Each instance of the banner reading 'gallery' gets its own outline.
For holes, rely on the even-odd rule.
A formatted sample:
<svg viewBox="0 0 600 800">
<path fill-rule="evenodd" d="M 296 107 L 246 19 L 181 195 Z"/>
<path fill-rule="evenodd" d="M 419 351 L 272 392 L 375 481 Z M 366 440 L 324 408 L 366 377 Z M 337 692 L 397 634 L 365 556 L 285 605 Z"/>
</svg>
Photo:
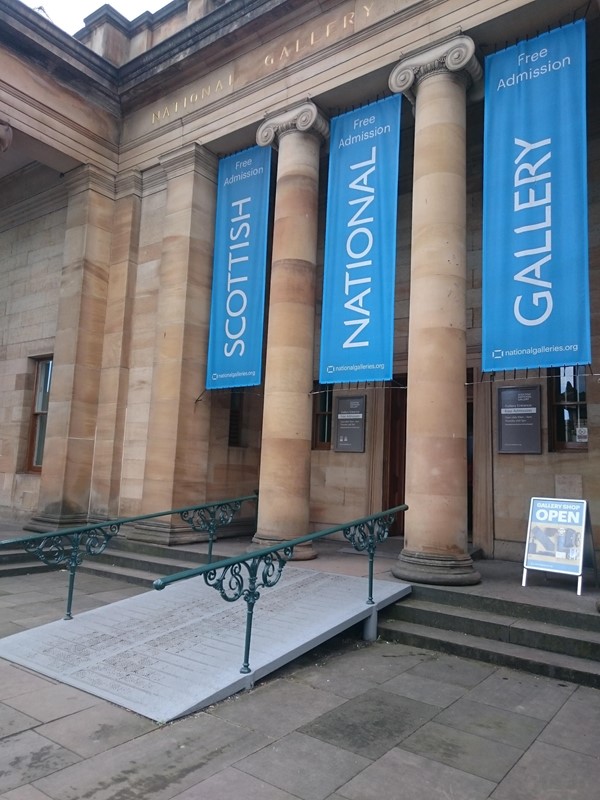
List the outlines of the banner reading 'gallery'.
<svg viewBox="0 0 600 800">
<path fill-rule="evenodd" d="M 222 159 L 219 161 L 211 310 L 206 383 L 206 389 L 217 389 L 259 385 L 262 378 L 262 357 L 267 239 L 271 154 L 270 148 L 257 146 Z"/>
<path fill-rule="evenodd" d="M 587 227 L 585 40 L 585 25 L 582 20 L 518 44 L 485 58 L 485 83 L 483 283 L 483 371 L 491 371 L 584 364 L 591 362 Z"/>
<path fill-rule="evenodd" d="M 386 380 L 392 378 L 395 267 L 401 95 L 393 96 L 334 118 L 331 125 L 320 360 L 320 382 L 327 383 Z"/>
</svg>

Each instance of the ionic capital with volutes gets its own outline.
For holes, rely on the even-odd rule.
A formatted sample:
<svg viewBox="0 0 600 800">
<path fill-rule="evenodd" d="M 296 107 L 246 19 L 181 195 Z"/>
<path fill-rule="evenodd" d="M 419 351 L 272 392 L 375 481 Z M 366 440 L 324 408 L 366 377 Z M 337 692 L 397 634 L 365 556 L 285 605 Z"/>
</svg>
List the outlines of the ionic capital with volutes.
<svg viewBox="0 0 600 800">
<path fill-rule="evenodd" d="M 268 146 L 288 133 L 294 132 L 311 133 L 323 139 L 327 138 L 329 134 L 329 124 L 325 117 L 314 103 L 307 101 L 293 107 L 267 116 L 264 122 L 259 126 L 256 137 L 257 145 Z"/>
<path fill-rule="evenodd" d="M 400 61 L 393 69 L 388 81 L 391 92 L 404 94 L 414 106 L 418 86 L 421 81 L 434 74 L 447 73 L 462 76 L 471 100 L 481 99 L 483 86 L 483 70 L 475 54 L 475 44 L 469 36 L 459 35 L 453 38 L 416 52 Z"/>
</svg>

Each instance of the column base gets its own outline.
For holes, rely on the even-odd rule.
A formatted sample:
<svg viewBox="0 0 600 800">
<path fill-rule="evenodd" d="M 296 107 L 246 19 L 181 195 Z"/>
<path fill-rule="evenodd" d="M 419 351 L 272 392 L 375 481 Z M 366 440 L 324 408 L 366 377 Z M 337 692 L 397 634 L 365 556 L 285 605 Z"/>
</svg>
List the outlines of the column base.
<svg viewBox="0 0 600 800">
<path fill-rule="evenodd" d="M 316 559 L 318 555 L 314 549 L 311 542 L 303 545 L 295 545 L 291 561 L 300 561 Z M 281 545 L 285 546 L 287 540 L 268 538 L 262 538 L 259 534 L 255 534 L 248 552 L 259 549 L 266 548 L 277 545 Z"/>
<path fill-rule="evenodd" d="M 405 581 L 418 583 L 456 586 L 477 584 L 481 582 L 481 575 L 474 569 L 472 558 L 467 555 L 456 557 L 418 553 L 413 551 L 403 550 L 400 554 L 396 563 L 391 570 L 394 576 Z"/>
<path fill-rule="evenodd" d="M 129 541 L 167 546 L 185 545 L 205 541 L 209 538 L 205 534 L 194 532 L 188 524 L 179 525 L 155 521 L 140 522 L 126 526 L 124 532 L 126 537 Z"/>
<path fill-rule="evenodd" d="M 78 513 L 63 513 L 41 512 L 32 516 L 27 523 L 23 525 L 23 530 L 28 531 L 42 533 L 56 531 L 62 528 L 76 528 L 86 526 L 89 522 L 86 514 L 82 512 Z"/>
</svg>

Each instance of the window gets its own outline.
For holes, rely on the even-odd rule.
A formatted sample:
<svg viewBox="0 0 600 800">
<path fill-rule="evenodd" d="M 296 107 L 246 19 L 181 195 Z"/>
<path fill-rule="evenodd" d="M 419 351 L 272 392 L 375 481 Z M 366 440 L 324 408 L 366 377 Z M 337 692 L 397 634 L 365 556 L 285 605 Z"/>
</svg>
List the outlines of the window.
<svg viewBox="0 0 600 800">
<path fill-rule="evenodd" d="M 28 469 L 32 471 L 41 471 L 46 432 L 48 405 L 53 363 L 52 358 L 43 358 L 35 360 L 35 378 L 34 399 L 30 431 L 28 454 Z"/>
<path fill-rule="evenodd" d="M 313 389 L 313 418 L 312 441 L 312 448 L 319 450 L 329 450 L 331 446 L 333 416 L 332 412 L 333 406 L 333 387 L 330 385 L 323 385 L 315 382 Z"/>
<path fill-rule="evenodd" d="M 230 409 L 229 420 L 228 443 L 229 447 L 243 447 L 243 418 L 244 396 L 243 389 L 231 390 L 230 397 Z"/>
<path fill-rule="evenodd" d="M 586 387 L 585 367 L 581 366 L 556 368 L 548 371 L 549 379 L 548 389 L 549 407 L 549 446 L 552 451 L 575 450 L 587 450 L 588 435 L 587 420 Z"/>
</svg>

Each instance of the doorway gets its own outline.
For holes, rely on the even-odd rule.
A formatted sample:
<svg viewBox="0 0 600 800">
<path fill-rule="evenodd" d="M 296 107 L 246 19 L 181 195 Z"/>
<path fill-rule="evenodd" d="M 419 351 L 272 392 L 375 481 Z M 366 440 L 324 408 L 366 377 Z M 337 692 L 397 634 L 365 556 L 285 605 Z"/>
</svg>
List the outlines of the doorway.
<svg viewBox="0 0 600 800">
<path fill-rule="evenodd" d="M 404 503 L 405 495 L 406 428 L 407 374 L 400 374 L 395 376 L 386 391 L 385 428 L 384 472 L 384 508 L 391 508 Z M 404 514 L 400 513 L 388 532 L 392 536 L 404 536 Z"/>
</svg>

